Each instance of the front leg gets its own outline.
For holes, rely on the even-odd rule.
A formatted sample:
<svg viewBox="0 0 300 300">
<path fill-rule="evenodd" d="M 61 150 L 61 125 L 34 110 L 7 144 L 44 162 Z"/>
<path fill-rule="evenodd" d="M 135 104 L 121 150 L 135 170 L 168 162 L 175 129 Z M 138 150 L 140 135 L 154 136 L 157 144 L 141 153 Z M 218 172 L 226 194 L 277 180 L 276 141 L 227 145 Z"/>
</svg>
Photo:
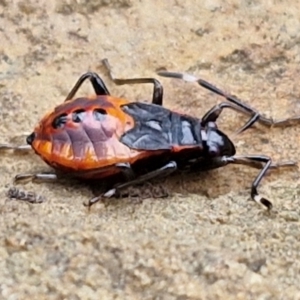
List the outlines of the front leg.
<svg viewBox="0 0 300 300">
<path fill-rule="evenodd" d="M 251 199 L 256 202 L 265 206 L 269 211 L 272 207 L 272 203 L 267 199 L 263 197 L 258 193 L 257 189 L 261 181 L 266 174 L 269 169 L 274 168 L 276 169 L 284 167 L 297 167 L 297 163 L 292 161 L 284 162 L 273 164 L 271 158 L 267 156 L 261 155 L 247 155 L 243 156 L 239 156 L 223 157 L 221 159 L 224 164 L 237 164 L 246 165 L 251 167 L 260 169 L 260 171 L 254 180 L 251 186 Z"/>
</svg>

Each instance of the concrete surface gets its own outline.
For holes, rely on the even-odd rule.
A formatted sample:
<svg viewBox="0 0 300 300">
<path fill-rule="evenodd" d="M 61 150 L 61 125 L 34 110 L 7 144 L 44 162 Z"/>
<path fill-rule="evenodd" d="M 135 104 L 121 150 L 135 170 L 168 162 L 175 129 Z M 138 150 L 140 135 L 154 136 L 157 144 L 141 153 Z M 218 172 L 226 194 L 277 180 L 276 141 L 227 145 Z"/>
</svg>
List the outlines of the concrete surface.
<svg viewBox="0 0 300 300">
<path fill-rule="evenodd" d="M 6 195 L 15 175 L 22 172 L 46 171 L 50 169 L 34 154 L 1 153 L 0 286 L 0 299 L 271 299 L 300 299 L 299 184 L 299 173 L 296 169 L 273 172 L 262 182 L 260 192 L 273 202 L 274 208 L 270 214 L 249 199 L 249 187 L 257 171 L 241 166 L 229 166 L 203 175 L 169 178 L 165 183 L 172 196 L 165 199 L 145 199 L 141 204 L 129 199 L 112 200 L 105 204 L 97 204 L 89 211 L 81 204 L 93 196 L 91 188 L 86 185 L 69 181 L 58 183 L 25 184 L 17 187 L 46 197 L 46 202 L 36 205 L 9 199 Z M 232 93 L 268 116 L 277 119 L 300 114 L 299 64 L 300 60 L 300 8 L 297 1 L 225 1 L 211 0 L 205 1 L 111 0 L 14 1 L 0 0 L 0 96 L 1 142 L 23 142 L 13 137 L 30 131 L 43 115 L 62 101 L 79 76 L 88 70 L 96 71 L 103 76 L 112 94 L 134 100 L 150 100 L 151 86 L 114 86 L 101 65 L 101 59 L 108 58 L 116 76 L 123 77 L 155 76 L 155 70 L 165 68 L 169 70 L 189 72 L 203 78 Z M 263 154 L 272 156 L 276 160 L 299 160 L 299 126 L 268 129 L 259 125 L 239 136 L 234 136 L 234 132 L 246 119 L 231 111 L 226 111 L 219 122 L 220 126 L 235 142 L 239 154 Z M 165 88 L 165 106 L 201 117 L 210 107 L 223 100 L 193 84 L 171 79 L 160 78 Z M 92 91 L 87 84 L 82 90 L 82 95 Z"/>
</svg>

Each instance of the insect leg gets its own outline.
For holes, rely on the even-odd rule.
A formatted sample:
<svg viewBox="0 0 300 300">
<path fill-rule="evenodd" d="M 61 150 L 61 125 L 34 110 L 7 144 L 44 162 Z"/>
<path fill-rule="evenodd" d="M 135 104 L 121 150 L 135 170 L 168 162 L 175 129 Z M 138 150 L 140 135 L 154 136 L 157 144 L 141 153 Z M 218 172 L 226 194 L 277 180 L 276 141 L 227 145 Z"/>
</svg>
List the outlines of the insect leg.
<svg viewBox="0 0 300 300">
<path fill-rule="evenodd" d="M 103 198 L 109 198 L 113 196 L 121 190 L 126 188 L 132 186 L 143 183 L 149 180 L 160 177 L 165 177 L 177 170 L 177 166 L 176 162 L 172 161 L 170 162 L 164 166 L 158 169 L 141 176 L 140 176 L 133 180 L 129 181 L 125 183 L 119 184 L 114 187 L 103 194 L 94 198 L 90 200 L 87 206 L 91 206 L 102 199 Z"/>
<path fill-rule="evenodd" d="M 272 203 L 267 199 L 263 197 L 258 193 L 257 189 L 261 181 L 266 174 L 267 171 L 271 168 L 290 167 L 294 167 L 298 165 L 294 162 L 285 162 L 274 164 L 273 165 L 270 157 L 261 155 L 246 155 L 244 156 L 235 156 L 225 157 L 227 156 L 222 157 L 220 163 L 227 164 L 237 164 L 248 165 L 248 166 L 261 169 L 261 170 L 253 182 L 251 188 L 251 199 L 256 202 L 265 206 L 269 211 L 272 207 Z"/>
<path fill-rule="evenodd" d="M 49 182 L 56 181 L 58 178 L 56 174 L 54 173 L 35 173 L 37 174 L 29 173 L 25 173 L 23 174 L 19 174 L 15 176 L 15 182 L 30 182 L 28 181 L 37 182 L 45 182 L 45 181 Z"/>
<path fill-rule="evenodd" d="M 125 177 L 127 181 L 133 180 L 136 177 L 132 169 L 130 164 L 128 163 L 119 163 L 115 165 L 117 167 L 122 170 L 122 172 Z"/>
<path fill-rule="evenodd" d="M 216 121 L 220 115 L 224 108 L 229 108 L 238 112 L 244 113 L 248 113 L 244 109 L 231 103 L 223 102 L 211 108 L 203 117 L 201 122 L 202 126 L 206 125 L 210 122 L 216 122 Z M 248 122 L 243 125 L 239 130 L 237 130 L 236 134 L 238 134 L 243 132 L 252 126 L 257 120 L 256 118 L 251 118 Z"/>
<path fill-rule="evenodd" d="M 26 153 L 32 150 L 32 149 L 30 145 L 24 145 L 16 146 L 9 144 L 0 144 L 0 151 L 4 151 L 11 150 L 18 152 Z"/>
<path fill-rule="evenodd" d="M 153 104 L 162 105 L 163 103 L 163 87 L 160 82 L 156 79 L 152 78 L 141 78 L 123 79 L 115 78 L 113 75 L 111 67 L 107 59 L 103 59 L 102 62 L 105 67 L 107 70 L 112 81 L 117 85 L 134 84 L 138 84 L 151 83 L 154 85 L 152 101 Z"/>
<path fill-rule="evenodd" d="M 97 95 L 110 95 L 110 94 L 104 82 L 98 74 L 93 72 L 87 72 L 80 76 L 76 83 L 67 96 L 65 100 L 66 101 L 68 101 L 74 98 L 75 95 L 83 83 L 88 79 L 89 79 Z"/>
<path fill-rule="evenodd" d="M 188 82 L 197 82 L 201 86 L 209 90 L 214 93 L 219 95 L 223 97 L 228 101 L 238 106 L 243 109 L 242 111 L 246 114 L 251 116 L 250 118 L 244 126 L 246 129 L 241 130 L 243 131 L 246 130 L 256 122 L 258 122 L 264 125 L 269 127 L 273 126 L 280 127 L 284 127 L 292 125 L 292 124 L 300 122 L 300 116 L 288 118 L 276 121 L 271 118 L 267 118 L 262 115 L 257 111 L 251 107 L 241 101 L 241 100 L 234 96 L 226 93 L 208 82 L 202 79 L 194 77 L 193 75 L 181 73 L 171 72 L 165 71 L 161 71 L 156 74 L 165 77 L 176 78 L 184 80 Z"/>
</svg>

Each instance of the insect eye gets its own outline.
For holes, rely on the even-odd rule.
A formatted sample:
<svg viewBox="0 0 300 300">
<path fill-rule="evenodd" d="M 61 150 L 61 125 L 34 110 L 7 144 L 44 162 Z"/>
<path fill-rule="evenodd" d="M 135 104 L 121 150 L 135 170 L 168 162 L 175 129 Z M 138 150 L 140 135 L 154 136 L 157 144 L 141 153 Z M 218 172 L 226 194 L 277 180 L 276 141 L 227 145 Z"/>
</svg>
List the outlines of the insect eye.
<svg viewBox="0 0 300 300">
<path fill-rule="evenodd" d="M 107 115 L 107 114 L 106 110 L 105 110 L 101 108 L 96 108 L 98 109 L 94 109 L 93 114 L 93 115 L 95 119 L 95 120 L 99 121 L 103 121 L 105 115 Z"/>
<path fill-rule="evenodd" d="M 77 110 L 72 113 L 72 121 L 76 123 L 79 123 L 83 121 L 85 114 L 85 110 L 81 109 L 79 109 Z"/>
<path fill-rule="evenodd" d="M 67 114 L 65 113 L 63 114 L 62 114 L 58 116 L 53 120 L 52 125 L 54 129 L 55 127 L 55 129 L 63 127 L 64 125 L 67 121 Z"/>
</svg>

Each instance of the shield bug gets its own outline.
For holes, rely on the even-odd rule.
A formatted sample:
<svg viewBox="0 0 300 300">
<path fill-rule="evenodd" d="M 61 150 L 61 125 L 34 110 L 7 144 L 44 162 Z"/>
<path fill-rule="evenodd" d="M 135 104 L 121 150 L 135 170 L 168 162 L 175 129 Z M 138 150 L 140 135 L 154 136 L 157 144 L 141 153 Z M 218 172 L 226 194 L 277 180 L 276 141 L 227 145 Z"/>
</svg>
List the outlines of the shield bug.
<svg viewBox="0 0 300 300">
<path fill-rule="evenodd" d="M 20 174 L 16 176 L 16 181 L 25 179 L 36 180 L 57 179 L 57 172 L 72 175 L 79 178 L 103 180 L 108 179 L 115 175 L 119 175 L 122 179 L 114 184 L 103 194 L 90 200 L 89 206 L 103 198 L 109 198 L 117 194 L 125 188 L 143 183 L 158 177 L 164 177 L 176 171 L 185 170 L 194 170 L 205 171 L 231 164 L 239 164 L 261 169 L 251 185 L 251 199 L 265 206 L 269 209 L 273 206 L 270 201 L 259 195 L 257 189 L 261 181 L 269 169 L 285 166 L 295 166 L 295 162 L 289 162 L 273 164 L 270 157 L 262 155 L 251 155 L 237 156 L 234 145 L 224 132 L 219 130 L 216 122 L 223 109 L 227 108 L 249 116 L 248 120 L 239 132 L 245 131 L 256 122 L 269 126 L 285 126 L 300 120 L 300 117 L 290 118 L 276 122 L 263 116 L 257 111 L 233 96 L 229 95 L 207 82 L 192 75 L 162 71 L 157 74 L 161 76 L 177 78 L 196 83 L 228 100 L 213 107 L 201 118 L 175 112 L 163 107 L 163 87 L 157 79 L 151 78 L 118 79 L 113 76 L 108 62 L 105 58 L 103 62 L 113 82 L 118 85 L 150 83 L 154 85 L 152 103 L 134 102 L 111 96 L 104 82 L 98 74 L 90 72 L 83 74 L 78 80 L 62 104 L 56 107 L 42 118 L 34 130 L 27 138 L 27 144 L 49 165 L 54 168 L 56 172 L 52 174 Z M 90 80 L 95 92 L 95 96 L 75 98 L 75 95 L 85 80 Z M 17 147 L 6 145 L 1 146 L 6 149 L 24 150 L 25 146 Z"/>
</svg>

